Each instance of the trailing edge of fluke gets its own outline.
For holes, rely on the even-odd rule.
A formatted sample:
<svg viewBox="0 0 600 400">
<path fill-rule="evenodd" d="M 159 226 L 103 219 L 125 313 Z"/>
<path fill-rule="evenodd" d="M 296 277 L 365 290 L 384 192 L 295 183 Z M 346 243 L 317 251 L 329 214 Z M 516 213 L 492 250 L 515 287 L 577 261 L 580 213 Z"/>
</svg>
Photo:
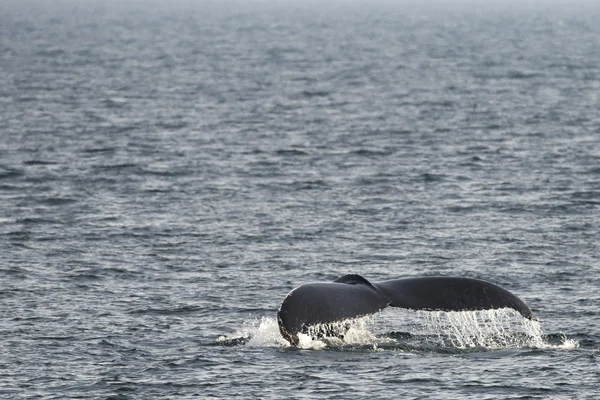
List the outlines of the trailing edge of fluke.
<svg viewBox="0 0 600 400">
<path fill-rule="evenodd" d="M 515 295 L 498 285 L 482 280 L 457 277 L 423 277 L 399 279 L 373 283 L 359 275 L 345 275 L 332 282 L 304 284 L 291 291 L 283 301 L 278 311 L 278 321 L 280 332 L 285 339 L 295 346 L 299 343 L 298 333 L 307 332 L 308 326 L 331 323 L 375 313 L 388 306 L 419 310 L 461 311 L 512 308 L 528 319 L 535 319 L 529 307 Z"/>
</svg>

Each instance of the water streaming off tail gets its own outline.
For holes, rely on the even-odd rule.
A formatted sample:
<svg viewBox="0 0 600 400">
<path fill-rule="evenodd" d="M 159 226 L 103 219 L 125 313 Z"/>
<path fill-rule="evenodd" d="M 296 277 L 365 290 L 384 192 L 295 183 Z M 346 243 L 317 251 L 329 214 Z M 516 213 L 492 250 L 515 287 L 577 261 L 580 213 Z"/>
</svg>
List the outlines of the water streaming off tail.
<svg viewBox="0 0 600 400">
<path fill-rule="evenodd" d="M 411 351 L 436 351 L 436 349 L 468 349 L 541 348 L 570 349 L 578 347 L 578 342 L 565 337 L 557 344 L 550 344 L 543 332 L 540 322 L 525 319 L 516 311 L 509 309 L 456 312 L 432 311 L 415 311 L 399 309 L 387 309 L 375 315 L 333 323 L 313 325 L 299 335 L 299 347 L 305 349 L 315 349 L 353 347 L 396 349 Z M 271 317 L 263 317 L 244 322 L 243 326 L 232 336 L 222 336 L 217 340 L 218 344 L 227 345 L 245 344 L 247 346 L 270 347 L 290 347 L 289 343 L 280 335 L 276 319 Z"/>
<path fill-rule="evenodd" d="M 443 347 L 453 347 L 462 349 L 479 347 L 488 349 L 524 347 L 541 348 L 546 346 L 539 321 L 534 321 L 524 318 L 517 312 L 511 309 L 502 309 L 500 310 L 489 310 L 462 312 L 445 312 L 441 311 L 423 312 L 418 312 L 422 318 L 424 331 L 431 343 Z"/>
<path fill-rule="evenodd" d="M 517 348 L 555 348 L 570 349 L 579 346 L 576 341 L 563 337 L 559 344 L 549 344 L 540 322 L 524 318 L 515 310 L 508 308 L 493 310 L 467 311 L 422 311 L 400 310 L 386 310 L 373 318 L 381 320 L 375 324 L 383 335 L 411 337 L 403 340 L 412 347 L 471 349 L 477 348 L 486 349 Z M 397 335 L 403 331 L 406 335 Z"/>
</svg>

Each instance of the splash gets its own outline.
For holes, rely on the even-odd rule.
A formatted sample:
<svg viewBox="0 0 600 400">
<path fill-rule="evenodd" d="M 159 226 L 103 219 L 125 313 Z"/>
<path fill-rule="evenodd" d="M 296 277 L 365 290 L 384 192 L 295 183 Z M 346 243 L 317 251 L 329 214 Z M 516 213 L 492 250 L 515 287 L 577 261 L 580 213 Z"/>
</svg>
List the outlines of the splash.
<svg viewBox="0 0 600 400">
<path fill-rule="evenodd" d="M 303 348 L 344 347 L 357 347 L 377 349 L 379 345 L 383 344 L 394 343 L 394 339 L 378 336 L 373 333 L 374 327 L 375 329 L 373 316 L 366 316 L 358 318 L 345 320 L 333 323 L 321 324 L 317 324 L 308 328 L 307 332 L 299 334 L 300 343 L 298 347 Z"/>
<path fill-rule="evenodd" d="M 234 345 L 243 344 L 254 347 L 285 347 L 290 345 L 281 335 L 279 331 L 278 324 L 275 318 L 269 317 L 261 317 L 263 318 L 244 321 L 242 327 L 236 331 L 236 333 L 230 336 L 222 336 L 217 339 L 217 343 L 223 345 Z"/>
<path fill-rule="evenodd" d="M 395 310 L 385 310 L 374 315 L 327 324 L 312 325 L 306 332 L 299 334 L 299 348 L 318 350 L 326 348 L 361 348 L 367 350 L 396 349 L 420 351 L 441 349 L 474 350 L 490 350 L 512 348 L 557 349 L 569 350 L 579 347 L 578 342 L 565 336 L 560 337 L 559 343 L 548 343 L 548 337 L 544 335 L 540 322 L 523 318 L 518 312 L 508 309 L 459 312 Z M 286 348 L 291 346 L 280 334 L 276 319 L 272 317 L 263 317 L 246 321 L 234 335 L 218 337 L 217 344 L 224 345 L 243 345 L 251 347 L 273 347 Z"/>
<path fill-rule="evenodd" d="M 305 334 L 300 332 L 298 348 L 318 350 L 330 347 L 337 348 L 345 346 L 371 347 L 375 349 L 382 343 L 394 343 L 394 339 L 378 337 L 371 332 L 370 325 L 373 319 L 369 317 L 364 317 L 328 324 L 318 324 L 310 327 Z M 292 347 L 281 335 L 276 319 L 271 317 L 263 317 L 243 322 L 242 328 L 238 329 L 235 334 L 228 336 L 222 336 L 217 339 L 217 344 L 224 345 L 238 345 L 242 344 L 253 347 Z M 343 331 L 343 338 L 337 335 Z"/>
<path fill-rule="evenodd" d="M 572 349 L 578 347 L 578 342 L 563 336 L 560 344 L 551 344 L 543 331 L 539 321 L 524 318 L 515 310 L 508 308 L 503 309 L 472 311 L 415 311 L 405 310 L 401 323 L 412 330 L 420 333 L 414 337 L 417 342 L 421 342 L 428 347 L 467 349 L 484 349 L 488 350 L 512 348 L 557 349 Z M 388 314 L 387 322 L 398 320 L 398 314 L 391 318 Z"/>
<path fill-rule="evenodd" d="M 539 321 L 534 321 L 524 318 L 517 312 L 511 309 L 503 309 L 499 310 L 488 310 L 464 312 L 443 312 L 439 311 L 429 312 L 421 312 L 429 328 L 435 332 L 434 338 L 437 338 L 437 344 L 443 347 L 453 347 L 461 349 L 476 348 L 496 349 L 505 348 L 519 348 L 523 347 L 534 348 L 543 348 L 547 346 L 544 340 L 542 330 Z"/>
</svg>

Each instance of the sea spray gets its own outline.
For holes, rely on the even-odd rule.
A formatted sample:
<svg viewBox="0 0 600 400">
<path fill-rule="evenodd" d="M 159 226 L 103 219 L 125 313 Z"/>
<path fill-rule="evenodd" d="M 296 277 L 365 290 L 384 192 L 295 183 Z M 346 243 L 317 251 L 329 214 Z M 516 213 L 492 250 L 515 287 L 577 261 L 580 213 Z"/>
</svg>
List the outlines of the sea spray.
<svg viewBox="0 0 600 400">
<path fill-rule="evenodd" d="M 518 312 L 508 309 L 455 312 L 433 311 L 427 312 L 419 311 L 418 313 L 426 323 L 425 327 L 431 341 L 441 347 L 453 347 L 461 349 L 474 348 L 482 348 L 491 349 L 529 347 L 535 348 L 544 347 L 544 342 L 540 323 L 522 317 Z"/>
<path fill-rule="evenodd" d="M 328 344 L 332 347 L 353 346 L 378 348 L 378 345 L 395 342 L 394 340 L 383 336 L 378 336 L 373 333 L 375 330 L 375 320 L 372 315 L 331 323 L 317 324 L 308 328 L 305 333 L 298 335 L 301 339 L 299 347 L 304 348 L 304 345 L 308 345 L 309 349 L 315 347 L 308 339 L 318 342 L 324 342 Z"/>
<path fill-rule="evenodd" d="M 315 325 L 307 328 L 303 333 L 299 333 L 299 348 L 317 350 L 325 348 L 361 347 L 375 349 L 382 347 L 386 349 L 396 348 L 419 350 L 441 348 L 472 349 L 493 350 L 507 348 L 573 349 L 578 347 L 578 342 L 564 337 L 560 344 L 549 344 L 544 334 L 540 322 L 524 318 L 516 311 L 507 308 L 496 310 L 464 311 L 456 312 L 391 309 L 369 316 L 332 323 Z M 223 345 L 241 345 L 261 347 L 290 347 L 289 343 L 281 336 L 276 319 L 272 317 L 262 317 L 245 321 L 234 335 L 218 337 L 217 343 Z M 398 339 L 399 332 L 408 335 L 411 339 Z"/>
<path fill-rule="evenodd" d="M 265 347 L 288 346 L 290 345 L 280 334 L 276 319 L 271 317 L 262 317 L 244 321 L 241 328 L 237 329 L 234 335 L 226 336 L 221 336 L 217 339 L 217 343 L 223 345 L 233 345 L 244 344 L 248 346 Z"/>
</svg>

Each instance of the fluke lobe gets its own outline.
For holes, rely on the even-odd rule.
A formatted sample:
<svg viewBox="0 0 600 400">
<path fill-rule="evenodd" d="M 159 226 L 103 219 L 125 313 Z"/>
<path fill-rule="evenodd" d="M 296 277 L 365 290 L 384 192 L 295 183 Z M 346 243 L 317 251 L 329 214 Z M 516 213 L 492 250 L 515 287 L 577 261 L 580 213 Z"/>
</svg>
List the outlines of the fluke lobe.
<svg viewBox="0 0 600 400">
<path fill-rule="evenodd" d="M 398 279 L 375 283 L 370 282 L 360 275 L 345 275 L 332 282 L 322 283 L 314 283 L 302 285 L 291 291 L 283 301 L 278 311 L 278 324 L 282 336 L 294 346 L 299 345 L 298 333 L 305 332 L 311 325 L 331 323 L 375 313 L 388 306 L 419 310 L 461 311 L 512 308 L 528 319 L 535 319 L 529 307 L 516 296 L 498 285 L 482 280 L 457 277 L 423 277 Z"/>
</svg>

